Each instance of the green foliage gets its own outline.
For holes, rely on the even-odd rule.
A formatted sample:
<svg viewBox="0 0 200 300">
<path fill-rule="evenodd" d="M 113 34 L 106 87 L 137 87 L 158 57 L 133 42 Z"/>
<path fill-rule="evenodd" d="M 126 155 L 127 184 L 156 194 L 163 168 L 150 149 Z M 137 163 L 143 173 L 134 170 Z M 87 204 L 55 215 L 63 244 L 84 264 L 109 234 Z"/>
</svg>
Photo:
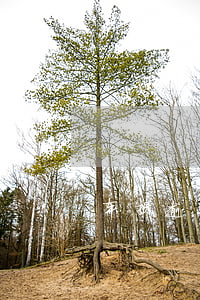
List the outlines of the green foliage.
<svg viewBox="0 0 200 300">
<path fill-rule="evenodd" d="M 7 232 L 11 230 L 12 223 L 14 218 L 14 213 L 12 205 L 14 197 L 14 192 L 9 190 L 11 189 L 9 188 L 5 189 L 7 190 L 2 191 L 0 198 L 0 239 L 4 236 L 5 236 Z"/>
<path fill-rule="evenodd" d="M 82 30 L 67 27 L 53 18 L 45 19 L 46 24 L 53 30 L 53 39 L 57 45 L 57 50 L 48 53 L 45 63 L 41 64 L 40 72 L 34 77 L 33 82 L 36 86 L 36 90 L 27 91 L 26 96 L 27 100 L 35 101 L 45 110 L 49 113 L 52 119 L 51 124 L 43 123 L 37 126 L 39 140 L 51 137 L 59 141 L 62 152 L 63 147 L 68 148 L 70 137 L 70 119 L 73 107 L 89 105 L 127 105 L 132 106 L 157 105 L 158 101 L 155 97 L 153 92 L 152 85 L 154 81 L 158 76 L 158 72 L 164 67 L 168 61 L 168 50 L 148 50 L 131 51 L 125 50 L 121 52 L 118 50 L 119 42 L 125 38 L 128 32 L 129 25 L 121 21 L 120 16 L 121 13 L 118 7 L 114 6 L 108 22 L 104 20 L 99 0 L 95 0 L 93 9 L 91 15 L 87 12 L 84 18 L 86 29 Z M 49 155 L 41 157 L 42 170 L 44 160 L 49 160 Z M 65 156 L 67 162 L 70 157 L 70 150 Z M 35 159 L 39 161 L 39 156 Z"/>
<path fill-rule="evenodd" d="M 61 168 L 68 160 L 70 156 L 70 153 L 71 149 L 64 146 L 61 147 L 63 148 L 56 150 L 55 148 L 55 150 L 48 153 L 42 153 L 41 155 L 35 156 L 35 161 L 30 168 L 26 168 L 23 170 L 29 174 L 34 175 L 43 174 L 47 172 L 47 170 L 52 169 L 56 170 L 57 169 Z"/>
</svg>

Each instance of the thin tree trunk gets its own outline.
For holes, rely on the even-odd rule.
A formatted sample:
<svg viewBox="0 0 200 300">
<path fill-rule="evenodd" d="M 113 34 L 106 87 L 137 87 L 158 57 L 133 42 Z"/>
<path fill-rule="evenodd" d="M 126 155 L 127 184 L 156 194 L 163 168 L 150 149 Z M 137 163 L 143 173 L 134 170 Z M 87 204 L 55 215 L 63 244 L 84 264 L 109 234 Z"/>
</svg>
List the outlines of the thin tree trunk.
<svg viewBox="0 0 200 300">
<path fill-rule="evenodd" d="M 42 237 L 41 244 L 40 257 L 39 261 L 42 262 L 44 254 L 45 240 L 46 236 L 46 232 L 47 218 L 47 211 L 48 195 L 48 177 L 47 180 L 45 193 L 44 208 L 43 228 L 42 229 Z"/>
<path fill-rule="evenodd" d="M 109 169 L 110 177 L 111 189 L 112 199 L 115 204 L 116 202 L 116 200 L 114 188 L 113 179 L 112 164 L 111 160 L 110 147 L 109 149 L 109 156 L 108 154 L 109 162 Z M 111 221 L 113 220 L 113 242 L 116 242 L 117 240 L 117 222 L 116 209 L 114 209 L 113 212 L 112 217 L 113 217 Z"/>
<path fill-rule="evenodd" d="M 9 261 L 10 247 L 11 242 L 12 230 L 12 219 L 9 226 L 9 234 L 8 245 L 6 259 L 6 270 L 9 266 Z"/>
<path fill-rule="evenodd" d="M 35 183 L 35 186 L 33 198 L 32 212 L 31 217 L 31 221 L 29 233 L 28 246 L 28 250 L 26 262 L 26 266 L 29 266 L 30 265 L 31 257 L 32 247 L 33 233 L 34 221 L 35 217 L 36 201 L 36 191 L 37 187 Z"/>
<path fill-rule="evenodd" d="M 157 187 L 156 180 L 154 172 L 154 168 L 153 166 L 152 175 L 153 181 L 155 194 L 155 198 L 156 210 L 158 219 L 159 229 L 159 234 L 160 242 L 161 246 L 165 246 L 166 242 L 165 239 L 165 235 L 164 220 L 164 216 L 161 212 L 158 193 Z"/>
<path fill-rule="evenodd" d="M 182 188 L 183 197 L 184 199 L 184 203 L 187 219 L 189 234 L 190 241 L 191 243 L 195 243 L 195 241 L 193 227 L 191 212 L 190 204 L 189 199 L 187 185 L 185 173 L 185 171 L 183 167 L 180 167 L 179 170 L 180 180 Z"/>
<path fill-rule="evenodd" d="M 135 204 L 134 189 L 134 182 L 133 173 L 131 172 L 130 161 L 129 162 L 129 166 L 128 170 L 129 174 L 129 181 L 131 196 L 132 212 L 133 228 L 134 238 L 134 242 L 137 247 L 138 245 L 138 241 L 137 224 L 137 216 Z"/>
<path fill-rule="evenodd" d="M 117 185 L 116 180 L 115 182 L 116 192 L 117 208 L 118 212 L 119 228 L 119 239 L 118 237 L 120 244 L 122 241 L 122 215 L 120 206 L 120 202 L 119 187 Z"/>
<path fill-rule="evenodd" d="M 169 186 L 170 189 L 172 194 L 172 198 L 179 208 L 179 210 L 180 218 L 176 218 L 176 223 L 178 232 L 178 236 L 180 240 L 181 241 L 185 243 L 186 243 L 186 238 L 185 233 L 184 222 L 183 218 L 182 207 L 179 197 L 177 189 L 177 186 L 175 181 L 175 177 L 174 173 L 172 169 L 169 169 L 169 172 L 168 171 L 165 171 L 165 175 L 166 175 Z M 172 178 L 170 178 L 169 173 L 172 175 Z"/>
<path fill-rule="evenodd" d="M 188 167 L 187 169 L 187 178 L 188 182 L 189 190 L 191 196 L 192 202 L 192 207 L 194 218 L 195 225 L 197 236 L 197 240 L 199 244 L 200 242 L 200 227 L 198 218 L 197 209 L 197 205 L 193 191 L 193 187 L 192 186 L 190 172 Z"/>
<path fill-rule="evenodd" d="M 184 200 L 184 207 L 185 209 L 188 226 L 190 242 L 193 243 L 195 242 L 194 235 L 192 220 L 191 213 L 190 204 L 188 194 L 187 183 L 185 173 L 181 156 L 180 150 L 178 146 L 176 134 L 176 125 L 178 124 L 174 124 L 174 105 L 170 107 L 169 126 L 170 135 L 171 139 L 171 142 L 174 147 L 175 161 L 176 159 L 177 169 L 182 189 L 183 196 Z"/>
<path fill-rule="evenodd" d="M 186 243 L 186 239 L 184 223 L 182 208 L 182 205 L 180 201 L 177 189 L 176 181 L 175 180 L 175 176 L 173 170 L 170 170 L 170 171 L 172 175 L 173 192 L 174 194 L 175 200 L 178 205 L 179 209 L 180 216 L 181 230 L 182 238 L 184 243 Z"/>
</svg>

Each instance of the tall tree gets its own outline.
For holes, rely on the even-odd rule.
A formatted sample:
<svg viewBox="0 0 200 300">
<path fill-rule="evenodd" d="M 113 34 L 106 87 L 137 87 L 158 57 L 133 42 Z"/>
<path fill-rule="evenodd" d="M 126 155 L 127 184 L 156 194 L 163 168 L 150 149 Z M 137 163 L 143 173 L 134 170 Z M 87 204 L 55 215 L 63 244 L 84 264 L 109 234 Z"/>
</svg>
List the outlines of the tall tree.
<svg viewBox="0 0 200 300">
<path fill-rule="evenodd" d="M 120 9 L 114 5 L 108 25 L 104 19 L 99 0 L 95 0 L 91 15 L 87 12 L 84 19 L 86 28 L 85 30 L 74 29 L 60 24 L 58 20 L 52 18 L 44 20 L 54 32 L 53 38 L 57 43 L 58 48 L 46 57 L 46 62 L 41 65 L 41 72 L 35 77 L 34 81 L 38 87 L 35 90 L 27 92 L 27 98 L 37 101 L 52 117 L 50 125 L 43 123 L 38 129 L 40 138 L 48 138 L 52 137 L 61 141 L 61 146 L 53 152 L 53 157 L 64 161 L 68 161 L 70 154 L 69 132 L 70 128 L 70 113 L 72 108 L 76 106 L 89 105 L 95 106 L 97 110 L 96 135 L 96 231 L 97 245 L 94 255 L 94 272 L 95 280 L 99 281 L 100 265 L 100 254 L 102 247 L 104 235 L 103 187 L 102 162 L 101 150 L 102 146 L 101 114 L 100 109 L 102 104 L 129 105 L 136 105 L 134 106 L 157 104 L 152 91 L 152 84 L 157 76 L 160 69 L 165 66 L 168 61 L 168 50 L 141 50 L 136 52 L 126 50 L 119 52 L 119 42 L 125 38 L 128 32 L 129 25 L 120 20 Z"/>
<path fill-rule="evenodd" d="M 0 199 L 0 239 L 2 238 L 11 231 L 12 224 L 14 217 L 14 211 L 12 205 L 14 197 L 14 191 L 11 191 L 10 188 L 6 188 L 5 190 L 1 192 Z"/>
</svg>

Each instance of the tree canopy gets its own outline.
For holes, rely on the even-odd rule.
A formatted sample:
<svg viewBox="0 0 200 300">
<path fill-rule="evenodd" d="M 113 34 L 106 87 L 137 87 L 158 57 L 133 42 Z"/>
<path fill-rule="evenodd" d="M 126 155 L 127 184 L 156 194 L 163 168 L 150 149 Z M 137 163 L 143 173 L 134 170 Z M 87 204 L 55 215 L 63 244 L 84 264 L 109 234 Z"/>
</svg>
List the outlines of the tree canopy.
<svg viewBox="0 0 200 300">
<path fill-rule="evenodd" d="M 53 30 L 53 39 L 57 45 L 56 50 L 49 51 L 45 61 L 41 66 L 40 71 L 33 80 L 36 88 L 31 91 L 27 91 L 26 98 L 35 101 L 52 116 L 50 122 L 44 122 L 36 126 L 39 139 L 47 139 L 52 138 L 58 142 L 57 153 L 60 155 L 55 155 L 55 150 L 52 157 L 62 162 L 67 162 L 70 157 L 70 137 L 69 133 L 71 128 L 70 113 L 74 107 L 86 105 L 109 105 L 130 105 L 134 106 L 155 105 L 158 103 L 154 96 L 152 87 L 154 81 L 158 76 L 159 71 L 164 68 L 168 60 L 168 50 L 144 50 L 132 51 L 124 50 L 120 51 L 120 41 L 127 36 L 129 25 L 121 20 L 121 13 L 118 7 L 114 5 L 108 22 L 105 22 L 99 0 L 95 0 L 91 15 L 87 12 L 84 19 L 85 29 L 81 30 L 68 27 L 53 18 L 45 19 L 46 24 Z M 42 156 L 44 162 L 49 163 L 51 154 Z"/>
</svg>

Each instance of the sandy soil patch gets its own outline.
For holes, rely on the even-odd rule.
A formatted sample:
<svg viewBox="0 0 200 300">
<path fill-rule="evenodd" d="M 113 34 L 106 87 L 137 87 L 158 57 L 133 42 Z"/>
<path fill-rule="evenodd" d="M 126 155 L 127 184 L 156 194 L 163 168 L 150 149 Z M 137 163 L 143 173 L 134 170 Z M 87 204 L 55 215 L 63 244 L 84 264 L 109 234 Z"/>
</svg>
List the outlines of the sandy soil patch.
<svg viewBox="0 0 200 300">
<path fill-rule="evenodd" d="M 39 300 L 43 299 L 56 300 L 112 300 L 157 299 L 164 299 L 168 300 L 173 299 L 200 299 L 197 292 L 200 292 L 200 275 L 181 274 L 178 280 L 180 283 L 175 287 L 173 282 L 169 283 L 170 278 L 158 272 L 149 266 L 148 268 L 138 269 L 125 273 L 119 265 L 119 255 L 115 253 L 108 256 L 103 255 L 102 259 L 103 265 L 103 273 L 100 283 L 96 285 L 93 282 L 92 274 L 79 277 L 77 271 L 77 260 L 76 258 L 50 263 L 32 268 L 9 270 L 0 270 L 0 300 L 17 300 L 21 299 L 26 300 Z M 158 263 L 165 268 L 195 273 L 200 273 L 200 245 L 188 244 L 184 245 L 161 247 L 138 251 L 136 256 L 150 259 Z"/>
</svg>

